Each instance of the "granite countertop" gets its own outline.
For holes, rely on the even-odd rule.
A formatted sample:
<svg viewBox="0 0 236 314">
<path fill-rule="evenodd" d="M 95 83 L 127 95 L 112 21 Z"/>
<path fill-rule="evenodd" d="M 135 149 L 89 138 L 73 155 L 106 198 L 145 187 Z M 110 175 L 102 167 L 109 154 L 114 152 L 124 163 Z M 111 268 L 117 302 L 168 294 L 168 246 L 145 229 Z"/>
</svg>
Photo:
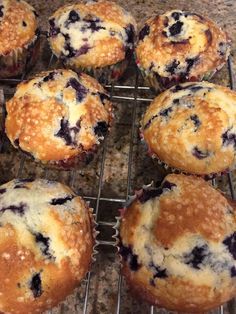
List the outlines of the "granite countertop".
<svg viewBox="0 0 236 314">
<path fill-rule="evenodd" d="M 127 181 L 132 115 L 134 105 L 133 101 L 119 101 L 115 100 L 115 121 L 107 141 L 101 197 L 108 198 L 125 199 L 127 191 Z M 18 174 L 22 177 L 45 177 L 63 182 L 70 185 L 80 194 L 96 198 L 98 191 L 102 153 L 98 154 L 92 162 L 87 167 L 70 172 L 47 169 L 27 158 L 23 164 L 21 154 L 12 148 L 9 143 L 5 142 L 3 151 L 0 155 L 0 184 L 10 180 Z M 161 13 L 171 9 L 180 9 L 195 12 L 215 20 L 221 27 L 227 31 L 232 40 L 232 56 L 233 64 L 236 65 L 236 0 L 204 0 L 200 1 L 192 0 L 119 0 L 118 3 L 128 10 L 132 12 L 140 26 L 151 15 Z M 100 245 L 98 249 L 99 253 L 92 269 L 87 312 L 91 314 L 110 313 L 116 313 L 117 293 L 119 273 L 119 259 L 115 253 L 115 249 L 108 245 Z M 139 101 L 136 108 L 137 112 L 135 122 L 135 134 L 133 142 L 133 151 L 131 185 L 131 191 L 153 181 L 157 183 L 161 181 L 167 171 L 157 164 L 146 155 L 145 148 L 138 138 L 138 128 L 140 118 L 148 103 Z M 75 1 L 51 0 L 27 0 L 39 12 L 41 29 L 46 30 L 47 19 L 56 9 L 65 4 L 77 2 Z M 61 305 L 51 312 L 68 314 L 83 313 L 83 303 L 85 291 L 85 281 L 79 288 Z M 150 307 L 136 300 L 130 294 L 123 281 L 121 299 L 121 314 L 141 314 L 150 313 Z M 122 203 L 101 200 L 98 209 L 98 220 L 114 223 Z M 41 46 L 41 56 L 33 70 L 33 74 L 47 68 L 50 51 L 44 39 Z M 99 228 L 101 232 L 99 239 L 105 241 L 113 241 L 114 230 L 108 225 L 100 224 Z M 225 85 L 229 85 L 228 75 L 226 66 L 212 81 Z M 217 179 L 217 186 L 229 194 L 227 176 Z M 132 68 L 126 78 L 122 80 L 121 84 L 134 84 L 135 76 Z M 15 89 L 5 87 L 7 98 Z M 96 207 L 96 202 L 91 199 L 91 206 Z M 147 97 L 155 97 L 152 93 L 148 92 Z M 124 90 L 123 95 L 130 96 L 130 91 L 126 94 Z M 54 68 L 61 65 L 53 63 Z M 143 84 L 141 77 L 138 84 Z M 236 182 L 233 174 L 233 181 L 235 186 Z M 114 90 L 117 96 L 120 91 Z M 159 314 L 165 310 L 158 310 Z"/>
</svg>

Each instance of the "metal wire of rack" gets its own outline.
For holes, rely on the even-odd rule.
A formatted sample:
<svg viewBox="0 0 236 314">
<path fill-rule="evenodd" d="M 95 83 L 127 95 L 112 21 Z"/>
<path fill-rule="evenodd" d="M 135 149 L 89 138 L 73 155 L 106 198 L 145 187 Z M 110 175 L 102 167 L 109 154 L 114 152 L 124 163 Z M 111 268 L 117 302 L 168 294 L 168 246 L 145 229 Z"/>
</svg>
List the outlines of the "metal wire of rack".
<svg viewBox="0 0 236 314">
<path fill-rule="evenodd" d="M 139 86 L 139 74 L 136 68 L 135 80 L 134 84 L 126 85 L 106 85 L 106 88 L 110 91 L 111 99 L 114 101 L 118 101 L 126 105 L 127 103 L 132 104 L 131 122 L 130 125 L 131 128 L 129 140 L 129 148 L 127 170 L 126 189 L 126 193 L 125 197 L 110 197 L 102 196 L 104 172 L 107 150 L 107 138 L 105 138 L 101 159 L 98 182 L 98 187 L 96 192 L 96 196 L 84 195 L 82 196 L 86 199 L 95 203 L 94 210 L 96 221 L 98 226 L 104 226 L 112 228 L 116 225 L 115 216 L 113 221 L 99 220 L 99 213 L 102 207 L 101 202 L 104 201 L 112 203 L 122 203 L 127 200 L 134 187 L 132 185 L 132 165 L 134 152 L 134 148 L 133 144 L 136 136 L 135 130 L 136 126 L 137 109 L 142 102 L 148 104 L 152 101 L 153 97 L 149 87 L 143 86 Z M 83 307 L 83 314 L 87 313 L 89 298 L 91 278 L 91 272 L 89 272 L 85 280 L 84 302 Z M 115 313 L 117 314 L 121 313 L 121 295 L 123 282 L 121 273 L 120 272 L 117 284 L 116 306 Z M 235 84 L 231 58 L 229 58 L 227 66 L 228 66 L 228 72 L 230 85 L 231 89 L 235 89 Z M 228 173 L 227 178 L 232 199 L 236 199 L 236 195 L 233 186 L 233 173 Z M 0 79 L 0 83 L 9 84 L 19 84 L 25 77 L 25 72 L 20 79 Z M 115 243 L 114 239 L 112 237 L 108 240 L 98 240 L 100 246 L 109 246 L 114 247 Z M 20 160 L 20 164 L 15 177 L 21 177 L 25 161 L 24 155 Z M 74 186 L 75 172 L 71 170 L 69 186 Z M 4 102 L 4 93 L 0 91 L 0 107 Z M 50 69 L 54 59 L 52 54 L 47 68 Z M 4 139 L 0 144 L 0 153 L 3 153 L 4 147 Z M 231 300 L 228 306 L 228 308 L 235 311 L 235 308 Z M 158 311 L 151 305 L 149 312 L 151 314 Z M 219 313 L 224 313 L 224 309 L 222 305 L 218 310 Z M 129 92 L 129 95 L 120 95 L 121 91 Z M 145 92 L 149 95 L 147 97 L 139 94 Z M 3 115 L 2 124 L 3 126 L 4 114 L 4 109 L 3 111 Z M 215 180 L 212 181 L 213 185 L 216 184 Z M 47 177 L 47 172 L 45 172 L 44 177 Z M 134 93 L 131 97 L 130 94 Z M 50 310 L 48 313 L 52 313 Z"/>
</svg>

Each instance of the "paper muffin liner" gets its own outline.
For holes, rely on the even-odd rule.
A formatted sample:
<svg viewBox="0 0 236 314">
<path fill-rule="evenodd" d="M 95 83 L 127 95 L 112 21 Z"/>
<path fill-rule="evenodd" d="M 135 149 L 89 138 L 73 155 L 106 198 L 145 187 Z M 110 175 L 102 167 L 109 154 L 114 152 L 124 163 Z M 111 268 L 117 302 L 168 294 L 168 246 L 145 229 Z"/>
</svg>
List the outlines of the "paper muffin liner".
<svg viewBox="0 0 236 314">
<path fill-rule="evenodd" d="M 92 227 L 92 235 L 94 240 L 93 251 L 91 259 L 90 270 L 91 270 L 92 265 L 96 262 L 96 258 L 98 254 L 97 248 L 99 244 L 98 240 L 97 239 L 98 235 L 100 232 L 98 230 L 98 225 L 96 221 L 96 214 L 95 216 L 93 208 L 91 208 L 89 202 L 86 202 L 89 208 L 89 214 Z"/>
<path fill-rule="evenodd" d="M 196 82 L 205 80 L 208 81 L 219 71 L 220 71 L 225 64 L 226 63 L 222 63 L 220 66 L 213 70 L 208 72 L 201 76 L 197 77 L 190 77 L 187 79 L 182 80 L 181 77 L 169 79 L 170 78 L 158 76 L 159 75 L 154 72 L 145 70 L 141 67 L 137 60 L 136 59 L 136 63 L 143 78 L 146 84 L 152 88 L 154 92 L 158 92 L 159 93 L 173 86 L 181 83 L 190 82 Z"/>
<path fill-rule="evenodd" d="M 116 81 L 121 78 L 128 66 L 131 58 L 130 57 L 126 57 L 126 58 L 118 62 L 118 63 L 103 67 L 91 68 L 93 67 L 82 67 L 76 66 L 72 64 L 71 65 L 69 61 L 62 62 L 66 68 L 68 67 L 75 71 L 79 73 L 82 72 L 86 73 L 91 76 L 98 80 L 101 84 L 108 84 Z"/>
<path fill-rule="evenodd" d="M 8 78 L 17 77 L 21 75 L 25 72 L 28 72 L 36 62 L 40 44 L 40 29 L 37 29 L 34 38 L 28 43 L 24 46 L 13 50 L 9 53 L 5 55 L 0 55 L 0 78 Z"/>
</svg>

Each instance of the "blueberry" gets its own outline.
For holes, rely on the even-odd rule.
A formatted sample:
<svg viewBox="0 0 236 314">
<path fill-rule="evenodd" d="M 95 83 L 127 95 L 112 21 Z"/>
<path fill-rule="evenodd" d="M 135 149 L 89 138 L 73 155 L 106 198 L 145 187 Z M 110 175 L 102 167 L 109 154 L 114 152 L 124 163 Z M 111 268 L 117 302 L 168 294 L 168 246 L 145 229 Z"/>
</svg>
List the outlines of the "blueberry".
<svg viewBox="0 0 236 314">
<path fill-rule="evenodd" d="M 167 108 L 160 111 L 159 115 L 165 117 L 169 117 L 169 114 L 174 110 L 170 107 Z"/>
<path fill-rule="evenodd" d="M 40 246 L 40 249 L 43 254 L 44 255 L 48 257 L 49 259 L 53 258 L 53 257 L 50 252 L 50 241 L 49 237 L 42 236 L 44 235 L 40 233 L 36 233 L 35 235 L 34 233 L 36 244 L 37 242 Z"/>
<path fill-rule="evenodd" d="M 20 204 L 16 206 L 17 205 L 12 205 L 5 207 L 0 208 L 0 213 L 4 213 L 4 212 L 9 210 L 10 211 L 14 213 L 15 214 L 20 214 L 18 215 L 23 216 L 28 207 L 25 203 L 21 202 L 20 203 Z"/>
<path fill-rule="evenodd" d="M 224 146 L 233 145 L 235 148 L 236 146 L 236 134 L 234 133 L 230 133 L 230 129 L 229 129 L 224 133 L 222 135 L 222 141 Z"/>
<path fill-rule="evenodd" d="M 162 31 L 162 35 L 167 38 L 168 36 L 166 31 Z"/>
<path fill-rule="evenodd" d="M 71 88 L 75 89 L 76 93 L 76 98 L 78 102 L 80 102 L 84 99 L 87 94 L 88 91 L 87 90 L 76 78 L 71 78 L 68 82 L 66 86 L 67 87 L 73 87 Z"/>
<path fill-rule="evenodd" d="M 174 18 L 174 20 L 178 21 L 180 17 L 182 14 L 183 13 L 178 12 L 174 12 L 170 15 Z"/>
<path fill-rule="evenodd" d="M 99 31 L 101 29 L 106 29 L 106 28 L 100 25 L 97 24 L 102 22 L 101 21 L 100 19 L 96 17 L 97 18 L 93 18 L 93 17 L 89 15 L 83 19 L 86 23 L 87 24 L 83 27 L 82 27 L 81 31 L 85 31 L 85 30 L 89 29 L 93 32 L 91 33 Z"/>
<path fill-rule="evenodd" d="M 19 147 L 19 138 L 14 140 L 14 145 L 18 147 Z"/>
<path fill-rule="evenodd" d="M 138 259 L 137 255 L 133 254 L 131 247 L 132 246 L 127 247 L 123 245 L 120 242 L 120 251 L 119 251 L 124 260 L 124 261 L 128 262 L 129 266 L 132 271 L 136 271 L 142 266 L 138 263 Z"/>
<path fill-rule="evenodd" d="M 98 94 L 103 105 L 105 105 L 105 102 L 110 100 L 110 97 L 106 94 L 98 92 Z"/>
<path fill-rule="evenodd" d="M 133 44 L 134 43 L 135 35 L 135 30 L 133 25 L 132 24 L 128 24 L 128 25 L 129 26 L 125 27 L 125 31 L 127 36 L 127 40 L 125 41 L 129 44 Z"/>
<path fill-rule="evenodd" d="M 178 21 L 172 25 L 169 29 L 169 31 L 171 35 L 171 36 L 175 36 L 181 33 L 182 29 L 183 23 L 179 21 Z"/>
<path fill-rule="evenodd" d="M 69 121 L 64 118 L 63 118 L 60 123 L 60 129 L 56 135 L 54 136 L 60 137 L 64 139 L 66 143 L 66 145 L 72 145 L 73 143 L 72 138 L 70 133 L 69 122 Z"/>
<path fill-rule="evenodd" d="M 175 187 L 178 186 L 174 183 L 167 181 L 166 179 L 162 184 L 161 186 L 163 190 L 166 189 L 171 190 Z"/>
<path fill-rule="evenodd" d="M 98 122 L 96 126 L 94 128 L 94 133 L 99 137 L 105 137 L 108 131 L 108 124 L 104 121 L 100 121 L 102 122 Z"/>
<path fill-rule="evenodd" d="M 142 40 L 146 37 L 144 36 L 148 36 L 150 32 L 150 26 L 146 24 L 145 25 L 142 29 L 139 34 L 139 40 Z"/>
<path fill-rule="evenodd" d="M 175 93 L 179 91 L 184 89 L 185 88 L 180 85 L 176 85 L 170 90 L 174 93 Z"/>
<path fill-rule="evenodd" d="M 68 201 L 72 200 L 73 198 L 73 196 L 68 196 L 63 198 L 51 199 L 53 200 L 49 203 L 52 205 L 62 205 L 66 203 Z"/>
<path fill-rule="evenodd" d="M 184 255 L 184 260 L 186 264 L 196 269 L 200 269 L 202 267 L 200 267 L 203 262 L 209 253 L 209 249 L 207 245 L 208 244 L 205 244 L 201 246 L 195 246 L 191 252 L 189 253 Z"/>
<path fill-rule="evenodd" d="M 3 17 L 3 12 L 4 6 L 2 5 L 0 5 L 0 18 Z"/>
<path fill-rule="evenodd" d="M 36 273 L 32 278 L 30 282 L 30 288 L 33 294 L 34 298 L 40 297 L 41 296 L 43 292 L 42 288 L 42 284 L 41 277 L 40 273 Z"/>
<path fill-rule="evenodd" d="M 172 75 L 176 73 L 176 69 L 177 69 L 179 64 L 181 63 L 175 59 L 174 58 L 173 62 L 172 62 L 166 66 L 166 71 Z"/>
<path fill-rule="evenodd" d="M 195 133 L 200 126 L 201 124 L 201 122 L 198 116 L 195 114 L 196 115 L 191 115 L 190 118 L 193 122 L 194 124 L 195 129 L 194 131 Z"/>
<path fill-rule="evenodd" d="M 161 196 L 165 190 L 169 190 L 170 192 L 175 186 L 176 188 L 176 184 L 172 183 L 168 181 L 164 181 L 160 188 L 152 189 L 144 189 L 141 196 L 138 197 L 138 200 L 142 203 L 144 203 L 153 198 Z"/>
<path fill-rule="evenodd" d="M 7 191 L 5 190 L 7 189 L 3 188 L 1 189 L 0 190 L 0 194 L 3 194 Z"/>
<path fill-rule="evenodd" d="M 194 57 L 196 58 L 186 58 L 185 60 L 187 64 L 186 72 L 189 73 L 194 64 L 199 60 L 199 57 Z"/>
<path fill-rule="evenodd" d="M 24 21 L 23 20 L 22 24 L 25 28 L 27 25 L 28 24 Z"/>
<path fill-rule="evenodd" d="M 86 54 L 89 50 L 90 49 L 92 48 L 87 44 L 85 44 L 81 46 L 79 50 L 76 51 L 76 57 L 78 57 L 78 56 Z"/>
<path fill-rule="evenodd" d="M 180 104 L 180 99 L 177 98 L 173 100 L 173 104 L 178 105 Z"/>
<path fill-rule="evenodd" d="M 231 277 L 235 277 L 236 275 L 236 268 L 234 265 L 231 269 Z"/>
<path fill-rule="evenodd" d="M 195 93 L 196 92 L 204 88 L 201 86 L 195 85 L 197 86 L 192 85 L 190 86 L 189 86 L 191 91 Z"/>
<path fill-rule="evenodd" d="M 73 23 L 74 23 L 80 20 L 80 16 L 79 15 L 75 10 L 71 10 L 69 14 L 68 20 L 68 24 Z"/>
<path fill-rule="evenodd" d="M 72 47 L 69 41 L 66 40 L 65 42 L 64 49 L 68 52 L 66 56 L 68 58 L 72 58 L 76 56 L 77 50 Z"/>
<path fill-rule="evenodd" d="M 60 129 L 56 135 L 55 133 L 55 136 L 60 137 L 64 139 L 66 143 L 66 145 L 71 145 L 75 146 L 76 145 L 76 141 L 75 138 L 76 134 L 80 131 L 80 121 L 78 121 L 75 127 L 70 128 L 69 125 L 69 121 L 64 118 L 62 118 L 60 124 Z"/>
<path fill-rule="evenodd" d="M 204 151 L 206 152 L 200 150 L 196 145 L 192 150 L 192 155 L 196 157 L 196 158 L 202 160 L 200 159 L 204 159 L 208 157 L 209 157 L 210 153 L 208 151 Z"/>
<path fill-rule="evenodd" d="M 152 270 L 154 273 L 153 279 L 154 278 L 166 278 L 168 277 L 167 272 L 168 271 L 164 268 L 163 270 L 160 266 L 156 265 L 152 262 L 149 265 L 149 266 Z"/>
<path fill-rule="evenodd" d="M 54 37 L 58 35 L 60 32 L 60 28 L 58 27 L 56 27 L 55 20 L 55 18 L 51 19 L 50 18 L 49 23 L 50 27 L 49 34 L 50 37 Z"/>
<path fill-rule="evenodd" d="M 54 78 L 56 74 L 57 73 L 53 71 L 51 72 L 46 76 L 43 78 L 43 82 L 47 82 L 53 80 L 54 80 Z"/>
<path fill-rule="evenodd" d="M 227 247 L 229 251 L 232 255 L 235 260 L 236 258 L 236 232 L 235 232 L 228 237 L 224 239 L 223 244 Z"/>
</svg>

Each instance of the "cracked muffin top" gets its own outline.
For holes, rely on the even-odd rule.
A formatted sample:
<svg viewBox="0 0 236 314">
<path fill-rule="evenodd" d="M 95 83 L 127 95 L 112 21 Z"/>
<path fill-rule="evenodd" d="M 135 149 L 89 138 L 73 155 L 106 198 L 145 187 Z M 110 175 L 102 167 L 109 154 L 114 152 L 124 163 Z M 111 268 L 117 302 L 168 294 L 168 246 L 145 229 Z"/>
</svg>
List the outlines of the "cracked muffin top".
<svg viewBox="0 0 236 314">
<path fill-rule="evenodd" d="M 88 67 L 102 67 L 111 65 L 123 60 L 126 56 L 133 49 L 135 37 L 136 25 L 135 21 L 129 13 L 114 2 L 102 1 L 75 4 L 65 6 L 56 11 L 49 19 L 50 28 L 49 33 L 49 41 L 54 54 L 63 60 L 77 66 Z"/>
<path fill-rule="evenodd" d="M 236 93 L 225 87 L 206 82 L 196 82 L 177 85 L 164 92 L 154 99 L 143 117 L 141 131 L 144 139 L 148 146 L 151 155 L 158 158 L 169 166 L 188 173 L 203 175 L 209 175 L 231 169 L 235 168 L 236 142 Z"/>
<path fill-rule="evenodd" d="M 121 220 L 120 231 L 120 252 L 123 262 L 123 272 L 132 290 L 142 298 L 151 303 L 171 310 L 192 312 L 209 310 L 231 299 L 236 293 L 236 242 L 235 203 L 226 199 L 220 192 L 216 190 L 201 178 L 191 176 L 171 174 L 166 177 L 160 188 L 154 189 L 149 188 L 137 192 L 134 200 L 125 210 Z"/>
<path fill-rule="evenodd" d="M 30 153 L 34 158 L 44 163 L 48 163 L 60 164 L 60 162 L 66 162 L 82 155 L 92 153 L 99 144 L 104 138 L 109 129 L 112 116 L 109 97 L 101 85 L 93 78 L 83 73 L 79 74 L 69 70 L 54 70 L 47 72 L 42 72 L 32 79 L 19 84 L 13 98 L 7 102 L 6 107 L 7 111 L 6 126 L 6 133 L 12 144 L 26 152 Z"/>
<path fill-rule="evenodd" d="M 30 313 L 41 313 L 57 304 L 70 294 L 87 272 L 91 261 L 94 243 L 93 226 L 91 211 L 82 198 L 75 195 L 68 187 L 56 182 L 45 180 L 38 180 L 17 179 L 0 186 L 0 265 L 1 269 L 0 278 L 0 312 L 16 314 Z"/>
<path fill-rule="evenodd" d="M 173 11 L 169 11 L 162 15 L 159 15 L 149 19 L 139 33 L 139 39 L 136 50 L 137 64 L 147 72 L 155 73 L 156 77 L 182 81 L 191 80 L 201 80 L 204 75 L 221 67 L 226 61 L 230 52 L 230 41 L 226 34 L 212 21 L 197 14 L 177 10 Z"/>
<path fill-rule="evenodd" d="M 7 55 L 12 51 L 18 48 L 22 48 L 26 45 L 31 43 L 34 38 L 36 34 L 37 26 L 37 14 L 33 7 L 24 1 L 10 0 L 1 0 L 0 3 L 0 55 Z"/>
</svg>

